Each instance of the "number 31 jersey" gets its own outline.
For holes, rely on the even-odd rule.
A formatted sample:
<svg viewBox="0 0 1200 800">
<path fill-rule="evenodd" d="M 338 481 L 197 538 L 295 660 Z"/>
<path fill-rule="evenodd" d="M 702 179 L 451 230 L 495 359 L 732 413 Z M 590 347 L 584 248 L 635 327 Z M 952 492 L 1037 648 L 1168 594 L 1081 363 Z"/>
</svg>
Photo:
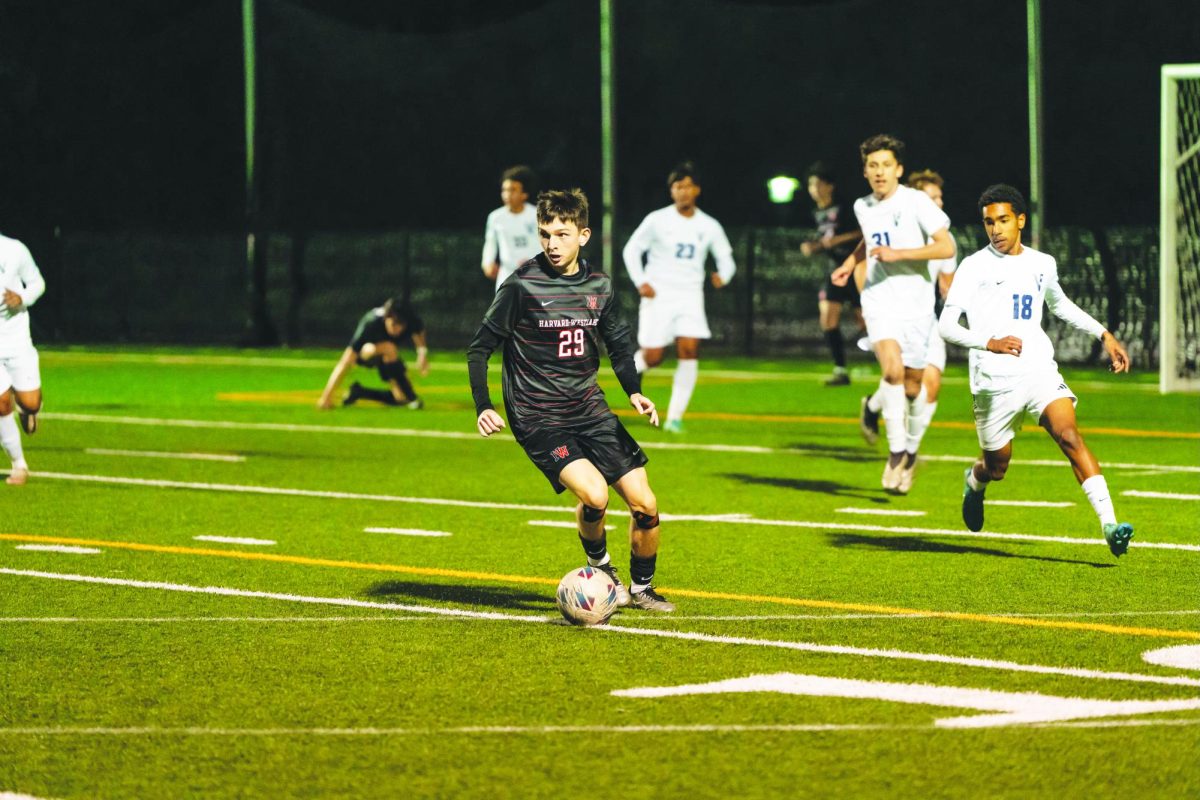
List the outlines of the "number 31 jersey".
<svg viewBox="0 0 1200 800">
<path fill-rule="evenodd" d="M 896 249 L 912 249 L 924 247 L 935 232 L 949 227 L 949 218 L 924 192 L 900 185 L 890 197 L 879 201 L 873 194 L 858 199 L 853 207 L 863 235 L 867 254 L 867 273 L 861 299 L 864 314 L 910 319 L 934 314 L 934 301 L 927 260 L 919 260 L 884 263 L 869 255 L 874 248 L 884 245 Z"/>
</svg>

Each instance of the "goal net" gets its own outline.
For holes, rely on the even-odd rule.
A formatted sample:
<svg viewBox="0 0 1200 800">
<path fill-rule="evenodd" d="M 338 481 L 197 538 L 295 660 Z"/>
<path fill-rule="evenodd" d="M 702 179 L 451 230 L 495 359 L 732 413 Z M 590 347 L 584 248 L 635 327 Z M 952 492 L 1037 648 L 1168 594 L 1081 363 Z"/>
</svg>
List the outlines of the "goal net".
<svg viewBox="0 0 1200 800">
<path fill-rule="evenodd" d="M 1200 65 L 1163 65 L 1161 84 L 1162 100 L 1160 214 L 1160 386 L 1162 392 L 1200 391 L 1200 369 L 1197 362 L 1200 331 Z"/>
</svg>

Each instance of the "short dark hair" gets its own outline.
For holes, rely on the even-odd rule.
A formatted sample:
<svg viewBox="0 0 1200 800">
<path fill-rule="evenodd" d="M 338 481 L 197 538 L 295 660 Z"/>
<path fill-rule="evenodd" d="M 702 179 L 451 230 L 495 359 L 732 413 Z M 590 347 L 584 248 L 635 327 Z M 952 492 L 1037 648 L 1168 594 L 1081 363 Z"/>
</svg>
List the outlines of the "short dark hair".
<svg viewBox="0 0 1200 800">
<path fill-rule="evenodd" d="M 995 184 L 986 188 L 981 195 L 978 202 L 978 207 L 981 214 L 988 205 L 998 203 L 1009 203 L 1015 215 L 1027 214 L 1027 203 L 1021 192 L 1013 186 L 1005 184 Z"/>
<path fill-rule="evenodd" d="M 541 192 L 537 198 L 536 212 L 539 225 L 548 224 L 556 218 L 564 222 L 574 223 L 579 229 L 588 228 L 589 202 L 584 192 L 578 188 L 567 190 L 549 190 Z"/>
<path fill-rule="evenodd" d="M 907 179 L 907 184 L 910 188 L 919 189 L 928 184 L 932 184 L 942 188 L 944 187 L 944 178 L 937 172 L 930 169 L 913 172 Z"/>
<path fill-rule="evenodd" d="M 823 182 L 836 185 L 836 181 L 830 168 L 823 161 L 818 161 L 810 164 L 805 173 L 806 180 L 812 177 L 816 177 Z"/>
<path fill-rule="evenodd" d="M 406 325 L 411 323 L 415 316 L 410 304 L 401 294 L 388 299 L 383 305 L 383 316 L 392 318 L 405 323 Z"/>
<path fill-rule="evenodd" d="M 905 143 L 895 137 L 888 134 L 878 134 L 865 139 L 860 146 L 860 155 L 865 166 L 869 154 L 877 151 L 886 150 L 892 152 L 899 164 L 904 164 Z"/>
<path fill-rule="evenodd" d="M 669 174 L 667 182 L 669 188 L 675 183 L 689 177 L 697 186 L 701 185 L 700 175 L 694 163 L 690 161 L 685 161 L 676 165 Z"/>
<path fill-rule="evenodd" d="M 501 176 L 501 183 L 507 180 L 512 180 L 520 182 L 526 194 L 532 195 L 535 193 L 536 173 L 529 167 L 525 165 L 517 165 L 504 170 Z"/>
</svg>

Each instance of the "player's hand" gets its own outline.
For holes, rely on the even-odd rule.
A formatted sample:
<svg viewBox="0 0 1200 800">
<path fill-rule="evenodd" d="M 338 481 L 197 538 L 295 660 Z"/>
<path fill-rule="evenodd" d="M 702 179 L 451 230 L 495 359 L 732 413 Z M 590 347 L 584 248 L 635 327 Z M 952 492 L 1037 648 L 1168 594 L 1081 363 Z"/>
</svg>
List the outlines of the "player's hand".
<svg viewBox="0 0 1200 800">
<path fill-rule="evenodd" d="M 316 407 L 321 410 L 329 410 L 333 408 L 333 403 L 331 397 L 327 396 L 323 396 L 316 402 Z"/>
<path fill-rule="evenodd" d="M 427 356 L 423 355 L 417 357 L 417 366 L 420 373 L 423 377 L 428 376 L 430 371 L 430 364 Z"/>
<path fill-rule="evenodd" d="M 494 281 L 498 276 L 500 264 L 496 262 L 481 266 L 483 273 L 487 279 Z"/>
<path fill-rule="evenodd" d="M 711 276 L 711 281 L 714 288 L 719 289 L 723 288 L 726 284 L 719 274 L 714 272 Z"/>
<path fill-rule="evenodd" d="M 831 283 L 836 286 L 846 286 L 850 278 L 854 272 L 854 265 L 842 265 L 835 269 L 830 276 Z"/>
<path fill-rule="evenodd" d="M 821 240 L 815 240 L 802 243 L 800 249 L 803 256 L 811 256 L 823 250 L 824 248 L 824 242 Z"/>
<path fill-rule="evenodd" d="M 16 311 L 24 304 L 21 296 L 11 289 L 5 289 L 4 294 L 4 303 L 11 311 Z"/>
<path fill-rule="evenodd" d="M 650 423 L 656 427 L 660 424 L 655 404 L 648 398 L 639 393 L 634 393 L 630 398 L 631 406 L 641 415 L 648 415 Z"/>
<path fill-rule="evenodd" d="M 1102 339 L 1103 344 L 1111 360 L 1110 369 L 1113 373 L 1129 372 L 1131 364 L 1128 354 L 1119 341 L 1110 333 L 1106 332 Z"/>
<path fill-rule="evenodd" d="M 892 263 L 903 260 L 903 258 L 900 252 L 888 246 L 879 246 L 870 250 L 869 255 L 884 263 Z"/>
<path fill-rule="evenodd" d="M 644 283 L 637 288 L 641 297 L 654 298 L 656 295 L 654 288 L 648 283 Z"/>
<path fill-rule="evenodd" d="M 1006 336 L 1002 338 L 991 338 L 987 344 L 987 350 L 994 353 L 1003 354 L 1008 354 L 1019 357 L 1021 354 L 1023 344 L 1020 338 L 1013 336 Z"/>
<path fill-rule="evenodd" d="M 487 437 L 505 428 L 505 423 L 498 413 L 493 409 L 487 409 L 479 415 L 477 422 L 477 428 L 479 432 L 483 437 Z"/>
</svg>

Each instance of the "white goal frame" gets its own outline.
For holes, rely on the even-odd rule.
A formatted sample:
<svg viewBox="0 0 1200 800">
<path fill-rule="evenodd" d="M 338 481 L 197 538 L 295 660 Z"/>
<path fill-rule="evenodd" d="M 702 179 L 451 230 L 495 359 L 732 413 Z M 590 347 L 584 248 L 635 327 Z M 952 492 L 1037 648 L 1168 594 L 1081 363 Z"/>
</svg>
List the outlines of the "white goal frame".
<svg viewBox="0 0 1200 800">
<path fill-rule="evenodd" d="M 1177 170 L 1190 159 L 1200 159 L 1200 140 L 1179 153 L 1177 130 L 1178 114 L 1178 80 L 1183 79 L 1200 79 L 1200 64 L 1167 64 L 1161 70 L 1160 183 L 1160 238 L 1159 255 L 1160 269 L 1159 364 L 1161 392 L 1200 391 L 1200 377 L 1185 377 L 1178 374 L 1179 342 L 1178 338 L 1180 267 L 1178 261 L 1176 216 L 1179 200 Z"/>
</svg>

